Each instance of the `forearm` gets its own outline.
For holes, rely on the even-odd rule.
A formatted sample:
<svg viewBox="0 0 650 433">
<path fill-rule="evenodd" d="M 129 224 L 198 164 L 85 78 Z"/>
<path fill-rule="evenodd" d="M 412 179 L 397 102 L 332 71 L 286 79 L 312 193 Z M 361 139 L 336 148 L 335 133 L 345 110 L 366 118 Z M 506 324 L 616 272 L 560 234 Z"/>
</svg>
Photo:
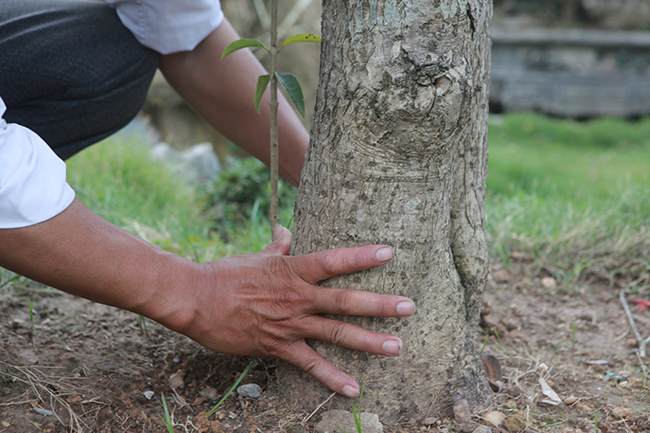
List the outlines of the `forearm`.
<svg viewBox="0 0 650 433">
<path fill-rule="evenodd" d="M 178 291 L 184 287 L 190 287 L 201 277 L 202 267 L 187 260 L 163 251 L 116 227 L 90 211 L 76 198 L 64 212 L 45 222 L 24 228 L 0 230 L 0 266 L 35 280 L 78 296 L 141 314 L 181 332 L 191 319 L 188 312 L 192 311 L 189 298 Z"/>
<path fill-rule="evenodd" d="M 228 22 L 226 20 L 193 51 L 170 54 L 161 57 L 160 68 L 171 85 L 209 122 L 229 139 L 268 165 L 270 157 L 269 152 L 269 96 L 268 91 L 260 104 L 260 115 L 255 110 L 253 97 L 258 76 L 267 73 L 249 50 L 241 50 L 231 54 L 223 60 L 219 59 L 225 47 L 238 37 Z M 279 132 L 280 175 L 297 187 L 309 138 L 308 133 L 284 97 L 280 96 L 280 103 L 278 112 Z"/>
</svg>

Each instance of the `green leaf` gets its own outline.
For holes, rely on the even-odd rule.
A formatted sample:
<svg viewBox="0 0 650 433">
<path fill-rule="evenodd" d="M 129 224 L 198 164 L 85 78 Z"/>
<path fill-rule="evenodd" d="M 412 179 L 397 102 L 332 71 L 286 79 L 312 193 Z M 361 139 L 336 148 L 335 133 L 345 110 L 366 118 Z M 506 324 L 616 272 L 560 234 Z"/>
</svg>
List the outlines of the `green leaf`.
<svg viewBox="0 0 650 433">
<path fill-rule="evenodd" d="M 304 98 L 301 86 L 297 78 L 293 74 L 289 73 L 276 73 L 278 80 L 286 90 L 295 106 L 303 118 L 305 117 L 305 109 Z"/>
<path fill-rule="evenodd" d="M 226 399 L 236 388 L 242 380 L 246 375 L 255 361 L 257 357 L 252 357 L 248 364 L 242 373 L 233 385 L 221 399 L 209 412 L 204 415 L 204 417 L 207 417 L 214 413 Z"/>
<path fill-rule="evenodd" d="M 321 42 L 322 37 L 317 35 L 306 33 L 302 34 L 298 34 L 291 36 L 284 40 L 283 44 L 281 46 L 278 51 L 282 50 L 285 46 L 295 43 L 304 42 Z"/>
<path fill-rule="evenodd" d="M 228 55 L 233 52 L 243 48 L 253 47 L 257 47 L 262 48 L 269 52 L 269 50 L 265 45 L 258 41 L 254 39 L 242 38 L 231 43 L 226 47 L 222 55 L 221 59 L 225 58 Z"/>
<path fill-rule="evenodd" d="M 270 79 L 270 75 L 267 74 L 259 76 L 256 87 L 254 98 L 255 103 L 255 107 L 258 113 L 260 112 L 259 105 L 262 97 L 269 83 Z"/>
</svg>

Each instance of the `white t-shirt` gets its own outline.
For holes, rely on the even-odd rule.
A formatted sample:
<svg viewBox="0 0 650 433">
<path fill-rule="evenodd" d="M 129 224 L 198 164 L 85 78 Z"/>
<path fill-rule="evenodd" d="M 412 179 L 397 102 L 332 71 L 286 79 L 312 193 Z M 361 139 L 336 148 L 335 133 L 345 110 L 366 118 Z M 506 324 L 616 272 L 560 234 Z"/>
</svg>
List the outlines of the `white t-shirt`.
<svg viewBox="0 0 650 433">
<path fill-rule="evenodd" d="M 66 181 L 66 165 L 37 134 L 26 128 L 16 124 L 7 124 L 2 118 L 6 110 L 6 106 L 0 95 L 0 229 L 24 227 L 45 221 L 59 214 L 71 204 L 75 193 Z M 122 22 L 142 44 L 163 54 L 192 50 L 224 21 L 219 0 L 107 0 L 115 8 Z"/>
</svg>

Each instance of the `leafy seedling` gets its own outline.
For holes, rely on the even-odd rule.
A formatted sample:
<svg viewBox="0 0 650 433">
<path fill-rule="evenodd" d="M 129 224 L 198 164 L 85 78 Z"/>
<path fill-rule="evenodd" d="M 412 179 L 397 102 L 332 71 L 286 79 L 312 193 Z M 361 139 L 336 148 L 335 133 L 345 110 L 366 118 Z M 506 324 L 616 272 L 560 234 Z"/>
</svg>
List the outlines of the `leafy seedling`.
<svg viewBox="0 0 650 433">
<path fill-rule="evenodd" d="M 271 26 L 270 33 L 271 38 L 270 49 L 258 40 L 245 38 L 234 41 L 227 46 L 222 55 L 222 59 L 235 51 L 245 48 L 262 48 L 270 54 L 271 60 L 270 74 L 261 75 L 258 79 L 254 96 L 255 109 L 260 113 L 259 104 L 269 84 L 271 88 L 270 115 L 270 158 L 271 180 L 270 220 L 271 232 L 275 233 L 278 222 L 278 131 L 277 112 L 278 108 L 277 87 L 278 81 L 284 87 L 294 105 L 302 117 L 305 118 L 304 96 L 299 81 L 292 73 L 277 73 L 277 55 L 285 47 L 292 44 L 302 42 L 320 42 L 322 37 L 311 34 L 299 34 L 291 36 L 285 39 L 282 45 L 278 47 L 277 34 L 277 0 L 271 0 Z"/>
</svg>

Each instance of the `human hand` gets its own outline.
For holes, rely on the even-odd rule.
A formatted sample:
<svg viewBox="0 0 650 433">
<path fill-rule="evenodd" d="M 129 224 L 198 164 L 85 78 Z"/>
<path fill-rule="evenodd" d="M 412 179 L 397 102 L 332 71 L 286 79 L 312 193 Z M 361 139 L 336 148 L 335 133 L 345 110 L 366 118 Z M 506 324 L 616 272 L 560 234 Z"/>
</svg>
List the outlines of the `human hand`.
<svg viewBox="0 0 650 433">
<path fill-rule="evenodd" d="M 389 356 L 397 356 L 403 343 L 398 337 L 371 332 L 351 324 L 320 316 L 324 314 L 388 317 L 404 317 L 413 314 L 414 304 L 407 297 L 384 295 L 363 291 L 318 287 L 318 282 L 336 275 L 350 273 L 375 267 L 390 261 L 393 255 L 389 247 L 378 245 L 328 250 L 295 257 L 288 256 L 291 236 L 289 230 L 279 227 L 273 243 L 259 253 L 221 259 L 205 264 L 206 280 L 195 293 L 198 302 L 192 323 L 184 333 L 208 348 L 223 353 L 273 357 L 292 363 L 307 372 L 333 390 L 350 397 L 359 396 L 359 385 L 355 380 L 337 369 L 308 345 L 304 339 L 311 338 L 357 350 Z"/>
</svg>

